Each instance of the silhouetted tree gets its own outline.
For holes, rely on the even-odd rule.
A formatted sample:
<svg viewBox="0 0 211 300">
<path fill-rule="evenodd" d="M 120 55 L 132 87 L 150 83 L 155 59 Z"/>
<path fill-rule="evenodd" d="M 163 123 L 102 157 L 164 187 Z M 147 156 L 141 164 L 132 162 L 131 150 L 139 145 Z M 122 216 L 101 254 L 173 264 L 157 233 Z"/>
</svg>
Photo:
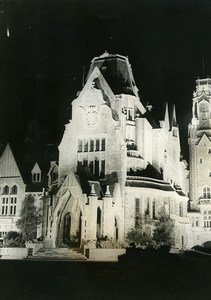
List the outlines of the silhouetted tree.
<svg viewBox="0 0 211 300">
<path fill-rule="evenodd" d="M 155 222 L 155 226 L 153 234 L 153 239 L 158 247 L 163 246 L 167 246 L 171 248 L 174 244 L 175 239 L 174 232 L 174 224 L 172 220 L 171 220 L 169 216 L 166 212 L 164 207 L 160 210 L 159 215 L 157 222 Z"/>
<path fill-rule="evenodd" d="M 141 215 L 137 215 L 136 218 L 135 228 L 131 228 L 128 233 L 127 232 L 126 238 L 129 244 L 135 243 L 136 246 L 143 247 L 145 248 L 146 247 L 153 244 L 153 241 L 150 235 L 146 231 L 145 233 L 144 226 L 143 226 L 146 222 L 149 223 L 150 223 L 150 221 L 142 216 Z"/>
<path fill-rule="evenodd" d="M 35 201 L 34 197 L 30 194 L 25 197 L 25 198 L 22 204 L 22 206 L 20 214 L 20 219 L 18 220 L 16 224 L 17 226 L 20 230 L 25 241 L 31 241 L 35 239 L 36 238 L 37 230 L 37 226 L 39 222 L 39 218 L 37 209 L 35 205 Z"/>
</svg>

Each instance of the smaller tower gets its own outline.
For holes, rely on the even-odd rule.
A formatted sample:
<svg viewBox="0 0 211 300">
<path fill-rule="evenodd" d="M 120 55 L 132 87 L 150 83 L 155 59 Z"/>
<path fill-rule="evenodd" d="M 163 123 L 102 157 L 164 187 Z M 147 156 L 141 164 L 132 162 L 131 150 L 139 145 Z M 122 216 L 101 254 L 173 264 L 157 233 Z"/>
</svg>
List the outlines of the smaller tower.
<svg viewBox="0 0 211 300">
<path fill-rule="evenodd" d="M 210 77 L 205 79 L 196 79 L 196 90 L 193 94 L 192 113 L 192 120 L 189 126 L 189 136 L 188 140 L 189 144 L 190 166 L 190 195 L 191 207 L 194 208 L 204 199 L 210 201 L 210 193 L 206 192 L 211 190 L 211 186 L 211 81 Z"/>
</svg>

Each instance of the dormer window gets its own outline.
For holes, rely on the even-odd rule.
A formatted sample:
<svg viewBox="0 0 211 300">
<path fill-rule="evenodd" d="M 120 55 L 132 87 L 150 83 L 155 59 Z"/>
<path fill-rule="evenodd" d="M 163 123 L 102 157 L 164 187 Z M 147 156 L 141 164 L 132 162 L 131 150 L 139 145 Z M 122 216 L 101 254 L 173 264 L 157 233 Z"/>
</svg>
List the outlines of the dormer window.
<svg viewBox="0 0 211 300">
<path fill-rule="evenodd" d="M 32 182 L 41 182 L 41 171 L 38 164 L 36 163 L 33 168 L 31 172 L 32 176 Z"/>
<path fill-rule="evenodd" d="M 32 180 L 34 182 L 40 182 L 41 180 L 41 174 L 39 173 L 33 173 Z"/>
</svg>

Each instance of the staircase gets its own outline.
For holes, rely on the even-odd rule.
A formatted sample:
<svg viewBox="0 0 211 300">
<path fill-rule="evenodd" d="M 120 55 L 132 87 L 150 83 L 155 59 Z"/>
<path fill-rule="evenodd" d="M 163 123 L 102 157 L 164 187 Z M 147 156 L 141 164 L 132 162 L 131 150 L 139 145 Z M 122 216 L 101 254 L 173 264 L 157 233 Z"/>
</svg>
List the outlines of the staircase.
<svg viewBox="0 0 211 300">
<path fill-rule="evenodd" d="M 55 248 L 51 249 L 45 248 L 41 248 L 38 250 L 32 255 L 28 255 L 26 259 L 31 260 L 47 260 L 49 261 L 54 260 L 59 260 L 78 261 L 86 261 L 87 259 L 80 251 L 80 249 L 76 248 L 70 248 L 64 247 L 66 248 Z"/>
</svg>

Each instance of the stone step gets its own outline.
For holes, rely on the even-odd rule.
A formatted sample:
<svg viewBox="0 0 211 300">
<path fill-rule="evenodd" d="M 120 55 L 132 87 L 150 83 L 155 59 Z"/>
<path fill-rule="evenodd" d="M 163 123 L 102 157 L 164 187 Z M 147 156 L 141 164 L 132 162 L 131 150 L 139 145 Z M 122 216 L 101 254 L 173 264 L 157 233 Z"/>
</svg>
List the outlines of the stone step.
<svg viewBox="0 0 211 300">
<path fill-rule="evenodd" d="M 85 261 L 87 258 L 80 252 L 80 249 L 62 248 L 46 249 L 48 248 L 41 248 L 35 252 L 31 257 L 31 255 L 26 258 L 26 259 L 35 260 L 70 260 Z"/>
</svg>

